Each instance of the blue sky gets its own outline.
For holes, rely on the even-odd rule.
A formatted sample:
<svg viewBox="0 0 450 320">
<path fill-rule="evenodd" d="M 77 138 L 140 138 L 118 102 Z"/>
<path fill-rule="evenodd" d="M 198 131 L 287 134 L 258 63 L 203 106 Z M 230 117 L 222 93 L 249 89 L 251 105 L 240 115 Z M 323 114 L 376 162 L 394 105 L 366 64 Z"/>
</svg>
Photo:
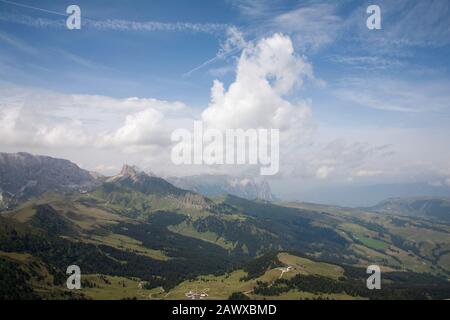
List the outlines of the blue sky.
<svg viewBox="0 0 450 320">
<path fill-rule="evenodd" d="M 297 57 L 312 67 L 313 74 L 281 96 L 292 104 L 306 103 L 312 112 L 310 122 L 315 128 L 315 138 L 310 144 L 321 150 L 334 141 L 343 141 L 337 155 L 326 156 L 339 159 L 330 164 L 324 164 L 322 152 L 310 160 L 313 170 L 328 165 L 330 182 L 313 181 L 317 175 L 303 172 L 299 175 L 312 186 L 322 183 L 347 183 L 348 177 L 357 172 L 368 173 L 357 176 L 363 183 L 417 179 L 444 181 L 450 176 L 450 154 L 446 139 L 450 132 L 450 69 L 450 4 L 447 0 L 419 1 L 408 0 L 390 1 L 268 1 L 264 0 L 184 1 L 14 1 L 0 0 L 0 84 L 3 94 L 0 107 L 6 109 L 11 101 L 16 102 L 27 97 L 37 104 L 49 104 L 58 95 L 100 96 L 118 100 L 133 97 L 184 104 L 191 114 L 202 113 L 211 103 L 211 89 L 216 78 L 226 87 L 235 82 L 238 66 L 243 50 L 279 32 L 291 41 Z M 36 147 L 0 139 L 3 149 L 13 151 L 21 149 L 68 157 L 89 168 L 114 168 L 120 164 L 110 161 L 107 151 L 99 151 L 99 163 L 65 149 L 52 146 Z M 97 131 L 93 123 L 117 121 L 116 127 L 105 123 L 98 126 L 111 133 L 131 114 L 109 115 L 107 111 L 93 111 L 86 114 L 86 124 L 80 116 L 81 130 Z M 64 11 L 71 3 L 81 7 L 82 30 L 66 30 Z M 367 8 L 372 3 L 381 7 L 382 30 L 370 30 L 366 28 Z M 385 146 L 393 157 L 374 160 L 372 150 Z M 117 161 L 139 161 L 139 157 L 131 157 L 129 152 L 122 152 Z M 73 105 L 61 114 L 74 118 L 77 113 Z M 361 142 L 368 146 L 364 152 L 353 146 Z M 351 161 L 344 157 L 354 153 Z M 151 160 L 140 165 L 153 165 Z M 348 168 L 342 162 L 352 162 Z M 39 111 L 39 118 L 46 113 Z M 385 170 L 394 167 L 399 170 Z"/>
<path fill-rule="evenodd" d="M 83 18 L 96 21 L 121 20 L 140 23 L 159 22 L 168 24 L 189 23 L 202 27 L 201 31 L 195 32 L 187 28 L 180 31 L 134 31 L 100 30 L 88 24 L 79 31 L 70 31 L 64 28 L 65 17 L 0 1 L 1 11 L 0 28 L 2 36 L 1 54 L 6 63 L 14 66 L 17 72 L 2 71 L 2 79 L 18 84 L 72 93 L 101 94 L 118 97 L 135 96 L 149 96 L 172 100 L 182 100 L 192 105 L 203 106 L 208 103 L 211 81 L 219 75 L 226 81 L 232 81 L 232 71 L 224 76 L 219 72 L 224 72 L 241 51 L 225 59 L 220 59 L 186 76 L 185 73 L 214 57 L 225 39 L 227 26 L 235 26 L 242 31 L 246 39 L 251 40 L 280 31 L 298 38 L 296 45 L 300 53 L 305 54 L 312 63 L 318 77 L 329 83 L 330 87 L 347 77 L 391 78 L 420 86 L 424 82 L 445 82 L 449 75 L 449 39 L 448 3 L 444 1 L 430 1 L 427 7 L 435 7 L 434 11 L 425 12 L 426 17 L 406 18 L 419 12 L 417 1 L 400 1 L 395 4 L 381 1 L 383 30 L 371 31 L 365 28 L 365 9 L 370 2 L 360 1 L 240 1 L 196 1 L 194 5 L 186 1 L 134 1 L 130 4 L 119 1 L 78 1 Z M 366 123 L 380 117 L 380 121 L 393 121 L 399 123 L 399 115 L 373 112 L 349 105 L 345 100 L 350 116 Z M 305 28 L 314 38 L 333 37 L 320 40 L 309 39 L 306 44 L 302 42 L 302 21 L 296 22 L 295 10 L 317 7 L 312 16 L 326 21 L 316 20 Z M 327 96 L 328 90 L 312 90 L 298 94 L 317 99 L 316 112 L 328 121 L 335 112 L 321 107 L 335 98 Z M 18 3 L 62 13 L 71 1 L 23 1 Z M 17 17 L 50 21 L 62 27 L 33 27 L 17 21 Z M 283 15 L 294 21 L 277 25 L 276 18 Z M 434 28 L 438 24 L 447 31 L 427 33 L 427 28 Z M 422 116 L 409 119 L 412 125 L 421 125 Z M 210 30 L 209 24 L 217 25 L 217 30 Z M 334 121 L 344 120 L 334 115 Z M 428 47 L 427 41 L 436 43 Z M 435 118 L 439 124 L 441 116 Z"/>
<path fill-rule="evenodd" d="M 96 21 L 121 20 L 144 22 L 153 21 L 171 24 L 181 22 L 200 24 L 223 24 L 222 29 L 213 34 L 204 31 L 193 32 L 188 29 L 180 31 L 132 31 L 98 30 L 87 26 L 78 31 L 70 31 L 64 28 L 65 17 L 3 3 L 0 3 L 2 15 L 6 20 L 1 21 L 1 30 L 15 42 L 2 47 L 2 54 L 13 59 L 16 66 L 26 73 L 27 77 L 11 74 L 5 76 L 18 83 L 70 92 L 94 93 L 116 96 L 156 96 L 169 99 L 181 99 L 194 103 L 207 102 L 211 77 L 205 76 L 204 72 L 194 74 L 188 78 L 182 78 L 183 74 L 216 54 L 219 41 L 225 36 L 226 24 L 232 23 L 232 8 L 228 5 L 222 4 L 211 7 L 211 1 L 197 1 L 195 8 L 183 1 L 137 1 L 132 5 L 119 1 L 99 2 L 81 1 L 77 3 L 82 10 L 82 18 L 91 19 Z M 62 27 L 32 27 L 14 22 L 14 15 L 24 15 L 36 19 L 40 18 L 60 23 Z M 63 13 L 71 1 L 24 1 L 23 3 Z M 26 47 L 34 48 L 27 51 Z"/>
</svg>

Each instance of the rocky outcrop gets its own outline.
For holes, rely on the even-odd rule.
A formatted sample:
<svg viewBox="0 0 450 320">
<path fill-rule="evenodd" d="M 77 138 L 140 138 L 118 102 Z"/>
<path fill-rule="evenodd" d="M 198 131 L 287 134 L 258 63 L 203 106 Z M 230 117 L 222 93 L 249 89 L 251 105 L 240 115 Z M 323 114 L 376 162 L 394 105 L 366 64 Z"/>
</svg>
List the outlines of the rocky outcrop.
<svg viewBox="0 0 450 320">
<path fill-rule="evenodd" d="M 82 169 L 75 164 L 67 160 L 53 158 L 46 156 L 37 156 L 22 152 L 20 153 L 0 153 L 0 191 L 2 195 L 2 202 L 11 204 L 41 195 L 47 192 L 62 192 L 81 191 L 86 189 L 94 184 L 95 178 L 87 171 Z"/>
</svg>

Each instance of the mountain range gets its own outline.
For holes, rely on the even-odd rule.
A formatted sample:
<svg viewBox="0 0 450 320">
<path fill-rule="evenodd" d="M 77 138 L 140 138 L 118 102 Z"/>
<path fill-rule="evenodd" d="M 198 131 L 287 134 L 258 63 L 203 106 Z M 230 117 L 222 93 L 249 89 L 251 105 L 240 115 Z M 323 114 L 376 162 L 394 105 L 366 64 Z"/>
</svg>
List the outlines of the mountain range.
<svg viewBox="0 0 450 320">
<path fill-rule="evenodd" d="M 217 197 L 229 194 L 244 198 L 249 200 L 253 200 L 257 199 L 262 200 L 271 201 L 275 200 L 275 196 L 272 193 L 269 185 L 265 180 L 257 181 L 253 178 L 249 177 L 242 178 L 232 177 L 224 175 L 194 175 L 196 176 L 174 177 L 169 177 L 167 180 L 174 185 L 180 188 L 190 190 L 199 193 L 208 197 Z"/>
<path fill-rule="evenodd" d="M 92 174 L 65 160 L 18 154 L 2 156 L 2 193 L 14 200 L 3 206 L 0 217 L 0 299 L 183 299 L 201 296 L 199 292 L 207 292 L 206 297 L 214 299 L 362 299 L 442 299 L 450 297 L 450 223 L 439 216 L 402 214 L 385 206 L 374 208 L 350 208 L 291 202 L 272 202 L 256 199 L 251 200 L 228 194 L 212 197 L 178 187 L 164 179 L 125 165 L 117 176 L 94 178 Z M 366 266 L 379 264 L 383 271 L 383 290 L 371 291 L 365 286 Z M 82 289 L 73 291 L 66 288 L 66 270 L 69 265 L 78 265 L 82 273 Z M 28 188 L 29 181 L 34 181 L 34 188 Z"/>
<path fill-rule="evenodd" d="M 89 172 L 80 168 L 73 163 L 67 160 L 53 158 L 45 156 L 35 156 L 24 152 L 14 154 L 4 153 L 0 153 L 0 201 L 5 207 L 33 197 L 37 197 L 47 192 L 67 192 L 87 189 L 93 186 L 96 180 L 94 176 Z"/>
</svg>

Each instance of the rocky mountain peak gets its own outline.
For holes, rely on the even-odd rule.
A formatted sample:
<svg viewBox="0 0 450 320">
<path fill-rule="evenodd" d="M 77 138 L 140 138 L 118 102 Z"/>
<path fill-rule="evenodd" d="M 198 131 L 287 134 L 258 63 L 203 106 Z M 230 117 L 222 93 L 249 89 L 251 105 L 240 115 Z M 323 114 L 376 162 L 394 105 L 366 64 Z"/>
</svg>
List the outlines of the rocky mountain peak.
<svg viewBox="0 0 450 320">
<path fill-rule="evenodd" d="M 144 172 L 140 170 L 137 166 L 125 164 L 122 168 L 119 174 L 121 176 L 135 176 L 139 174 L 144 174 Z"/>
</svg>

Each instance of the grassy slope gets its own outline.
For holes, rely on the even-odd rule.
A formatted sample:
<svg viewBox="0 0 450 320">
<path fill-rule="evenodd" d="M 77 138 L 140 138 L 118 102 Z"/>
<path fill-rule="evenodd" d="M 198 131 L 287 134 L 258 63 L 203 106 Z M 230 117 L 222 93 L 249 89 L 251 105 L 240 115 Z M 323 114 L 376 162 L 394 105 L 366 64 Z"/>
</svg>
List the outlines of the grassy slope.
<svg viewBox="0 0 450 320">
<path fill-rule="evenodd" d="M 185 293 L 190 291 L 201 292 L 205 292 L 209 295 L 204 299 L 226 299 L 234 292 L 242 292 L 253 299 L 300 299 L 313 298 L 319 296 L 306 292 L 294 291 L 275 297 L 268 296 L 264 297 L 253 294 L 252 290 L 256 285 L 258 281 L 271 282 L 281 277 L 282 271 L 278 268 L 274 268 L 267 271 L 260 277 L 246 281 L 241 281 L 241 279 L 248 274 L 242 270 L 238 270 L 230 273 L 218 276 L 207 275 L 199 277 L 193 280 L 183 282 L 169 292 L 158 292 L 152 295 L 153 298 L 164 299 L 186 299 Z M 291 266 L 292 270 L 283 274 L 283 278 L 290 278 L 297 274 L 302 274 L 319 275 L 333 279 L 336 279 L 343 275 L 343 269 L 335 265 L 319 262 L 285 253 L 280 253 L 277 258 L 287 266 Z M 356 298 L 343 294 L 334 294 L 330 295 L 320 295 L 335 299 L 349 299 Z"/>
<path fill-rule="evenodd" d="M 284 205 L 295 208 L 314 210 L 319 214 L 326 212 L 338 221 L 334 227 L 354 243 L 351 248 L 359 259 L 358 265 L 364 266 L 373 263 L 381 264 L 385 267 L 418 272 L 426 272 L 438 275 L 449 275 L 444 272 L 450 269 L 449 261 L 445 258 L 445 254 L 450 248 L 450 225 L 445 223 L 412 217 L 390 215 L 386 214 L 382 215 L 357 209 L 298 203 L 285 203 Z M 403 242 L 403 246 L 398 242 L 399 238 Z M 441 252 L 444 256 L 440 257 Z"/>
<path fill-rule="evenodd" d="M 14 263 L 15 265 L 15 272 L 21 271 L 27 275 L 28 279 L 28 283 L 32 288 L 34 293 L 44 299 L 63 299 L 66 297 L 77 298 L 81 298 L 80 294 L 68 291 L 63 284 L 55 287 L 54 281 L 54 277 L 49 270 L 47 265 L 39 259 L 28 254 L 4 252 L 0 250 L 0 258 Z"/>
<path fill-rule="evenodd" d="M 76 238 L 70 240 L 105 245 L 122 250 L 129 251 L 155 259 L 165 261 L 169 259 L 162 250 L 156 250 L 148 248 L 142 245 L 142 242 L 126 236 L 112 233 L 107 231 L 94 233 L 91 232 L 122 222 L 133 222 L 133 220 L 116 214 L 106 209 L 95 206 L 89 206 L 74 199 L 70 202 L 53 194 L 47 203 L 69 221 L 80 228 L 83 232 Z M 8 216 L 22 223 L 28 222 L 36 214 L 35 202 L 30 201 L 9 214 Z"/>
<path fill-rule="evenodd" d="M 153 290 L 147 290 L 142 287 L 143 282 L 136 278 L 130 278 L 114 276 L 109 276 L 94 274 L 96 275 L 91 274 L 82 277 L 84 285 L 80 291 L 89 299 L 100 300 L 110 300 L 133 299 L 144 300 L 149 298 Z"/>
<path fill-rule="evenodd" d="M 447 252 L 450 248 L 450 225 L 405 217 L 395 218 L 388 215 L 380 216 L 372 213 L 335 207 L 317 207 L 309 205 L 308 212 L 301 211 L 297 214 L 316 219 L 315 224 L 336 229 L 353 242 L 350 246 L 351 251 L 359 259 L 357 265 L 366 266 L 373 263 L 381 264 L 386 270 L 397 269 L 406 269 L 418 272 L 428 272 L 436 274 L 443 274 L 443 270 L 450 270 L 450 256 Z M 125 212 L 134 213 L 121 205 L 106 202 L 97 194 L 69 197 L 52 194 L 48 194 L 38 200 L 29 201 L 7 215 L 21 222 L 28 222 L 35 213 L 33 205 L 37 203 L 50 203 L 63 217 L 76 225 L 81 231 L 79 238 L 74 240 L 107 245 L 114 248 L 165 261 L 169 259 L 164 251 L 147 248 L 138 240 L 122 235 L 106 232 L 106 227 L 122 222 L 137 223 L 140 221 L 118 213 Z M 160 294 L 157 288 L 147 293 L 155 293 L 153 298 L 184 298 L 184 293 L 187 288 L 202 289 L 207 282 L 212 298 L 226 298 L 234 291 L 250 292 L 257 279 L 242 282 L 238 280 L 243 276 L 243 271 L 236 271 L 228 275 L 200 277 L 193 281 L 184 282 L 168 293 Z M 278 257 L 283 263 L 294 266 L 294 270 L 283 276 L 289 277 L 297 273 L 314 274 L 335 278 L 341 274 L 338 266 L 314 262 L 308 259 L 282 254 Z M 174 204 L 166 198 L 147 197 L 143 199 L 141 195 L 132 195 L 131 199 L 138 198 L 141 204 L 149 204 L 151 209 L 137 219 L 142 219 L 160 209 L 170 209 L 196 219 L 204 218 L 211 214 L 201 208 L 189 207 L 182 211 L 183 205 L 180 199 Z M 138 279 L 127 279 L 111 279 L 112 286 L 106 285 L 91 291 L 94 298 L 103 297 L 132 298 L 134 289 L 139 283 Z M 227 249 L 232 249 L 234 244 L 212 232 L 199 232 L 185 222 L 175 226 L 169 226 L 171 230 L 186 236 L 213 243 Z M 279 276 L 280 270 L 268 270 L 259 280 L 271 281 Z M 289 292 L 281 296 L 296 298 L 309 296 L 305 293 Z M 126 295 L 120 294 L 119 281 L 125 281 Z M 406 241 L 409 247 L 402 246 L 394 241 L 394 236 Z M 262 219 L 271 216 L 273 206 L 269 206 Z M 290 203 L 290 207 L 304 209 L 301 205 Z M 230 219 L 230 214 L 220 219 Z M 233 217 L 241 218 L 240 212 Z"/>
<path fill-rule="evenodd" d="M 448 260 L 445 256 L 437 258 L 434 264 L 439 268 L 433 268 L 432 255 L 436 253 L 436 247 L 440 246 L 442 251 L 450 249 L 450 227 L 446 225 L 439 226 L 439 230 L 435 229 L 434 223 L 423 221 L 413 221 L 407 217 L 402 217 L 404 225 L 394 224 L 391 217 L 362 212 L 335 207 L 326 207 L 320 206 L 316 213 L 317 224 L 327 225 L 339 229 L 342 235 L 355 242 L 351 247 L 361 266 L 369 263 L 382 263 L 391 268 L 408 269 L 419 272 L 442 273 L 442 270 L 449 269 Z M 124 209 L 117 205 L 113 208 L 102 203 L 94 205 L 89 205 L 80 200 L 85 198 L 92 200 L 89 196 L 84 195 L 79 199 L 72 199 L 54 194 L 47 194 L 38 203 L 50 203 L 68 219 L 85 231 L 89 231 L 105 226 L 121 222 L 134 220 L 114 213 Z M 82 237 L 83 241 L 107 245 L 121 249 L 128 250 L 160 260 L 166 260 L 167 256 L 161 251 L 143 247 L 138 240 L 113 234 L 101 234 L 96 236 Z M 175 226 L 169 226 L 170 230 L 186 236 L 195 238 L 216 244 L 227 249 L 233 249 L 235 244 L 212 232 L 199 232 L 188 223 L 184 222 Z M 31 201 L 18 208 L 11 216 L 22 222 L 29 220 L 35 213 Z M 399 247 L 393 243 L 389 234 L 393 234 L 406 240 L 419 249 L 421 256 L 415 252 Z M 190 218 L 197 219 L 208 215 L 201 210 L 197 210 L 196 214 Z M 379 226 L 388 232 L 381 234 L 371 226 Z M 159 208 L 158 203 L 153 203 L 152 209 Z M 290 203 L 289 206 L 293 207 L 297 204 Z M 162 208 L 166 208 L 168 204 L 164 204 Z M 364 224 L 371 223 L 370 227 Z M 307 210 L 312 210 L 310 205 Z M 101 200 L 93 198 L 97 202 Z M 328 215 L 324 215 L 325 210 Z M 179 213 L 187 214 L 183 211 Z"/>
<path fill-rule="evenodd" d="M 234 244 L 221 237 L 215 233 L 210 231 L 206 232 L 200 232 L 195 229 L 189 222 L 184 221 L 182 223 L 168 227 L 169 230 L 182 235 L 195 238 L 201 240 L 215 244 L 220 246 L 225 249 L 230 250 L 234 248 Z"/>
</svg>

